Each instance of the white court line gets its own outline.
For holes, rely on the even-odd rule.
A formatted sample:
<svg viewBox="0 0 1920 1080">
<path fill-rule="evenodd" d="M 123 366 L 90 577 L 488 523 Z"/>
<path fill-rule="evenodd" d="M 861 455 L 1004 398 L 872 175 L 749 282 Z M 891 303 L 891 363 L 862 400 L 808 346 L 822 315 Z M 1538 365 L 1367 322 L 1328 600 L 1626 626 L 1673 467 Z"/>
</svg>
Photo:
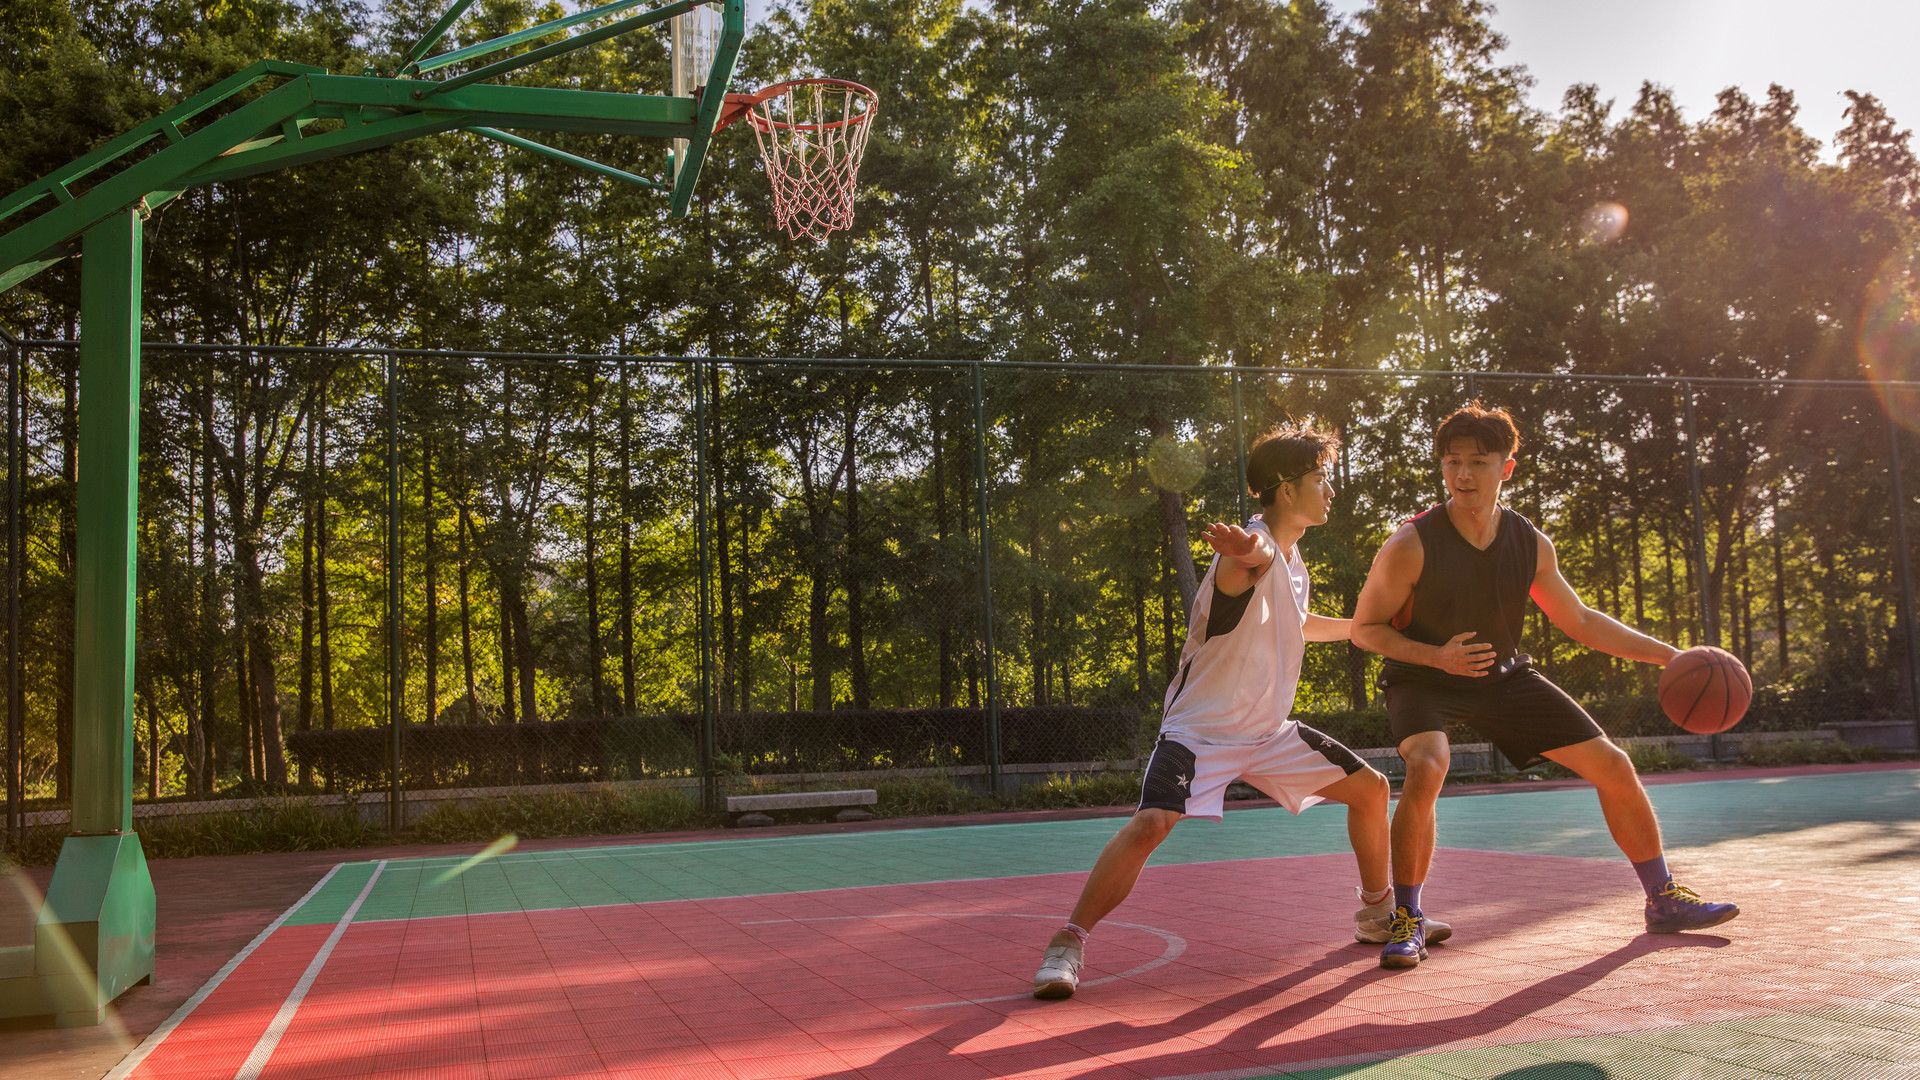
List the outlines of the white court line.
<svg viewBox="0 0 1920 1080">
<path fill-rule="evenodd" d="M 841 916 L 788 919 L 750 920 L 738 925 L 763 925 L 783 923 L 810 923 L 832 921 L 867 921 L 884 919 L 935 918 L 990 918 L 1057 919 L 1056 915 L 980 912 L 968 913 L 923 912 L 886 914 L 866 916 Z M 1187 948 L 1187 940 L 1174 933 L 1146 925 L 1108 921 L 1102 925 L 1135 929 L 1159 936 L 1168 944 L 1160 957 L 1126 971 L 1079 984 L 1083 987 L 1091 987 L 1126 979 L 1166 965 L 1181 956 Z M 966 999 L 907 1007 L 906 1012 L 951 1007 L 961 1005 L 1017 1000 L 1031 997 L 1031 992 L 990 997 Z"/>
<path fill-rule="evenodd" d="M 235 1075 L 235 1080 L 257 1080 L 297 1012 L 299 1006 L 341 938 L 352 923 L 355 915 L 373 889 L 388 861 L 381 860 L 376 863 L 368 881 L 352 904 L 342 916 L 291 992 L 281 1005 L 275 1016 Z"/>
<path fill-rule="evenodd" d="M 102 1080 L 122 1080 L 136 1068 L 201 1004 L 212 994 L 225 979 L 296 912 L 319 893 L 344 864 L 335 864 L 309 891 L 276 918 L 212 976 L 170 1016 L 104 1076 Z"/>
</svg>

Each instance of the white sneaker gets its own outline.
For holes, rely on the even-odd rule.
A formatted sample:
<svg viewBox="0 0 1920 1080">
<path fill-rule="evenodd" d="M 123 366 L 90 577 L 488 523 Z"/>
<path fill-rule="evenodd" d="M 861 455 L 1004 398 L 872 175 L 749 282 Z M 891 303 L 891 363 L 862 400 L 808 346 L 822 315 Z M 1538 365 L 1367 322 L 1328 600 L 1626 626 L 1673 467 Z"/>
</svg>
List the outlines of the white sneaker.
<svg viewBox="0 0 1920 1080">
<path fill-rule="evenodd" d="M 1050 946 L 1044 950 L 1042 963 L 1034 978 L 1034 997 L 1044 999 L 1064 999 L 1072 996 L 1077 989 L 1080 971 L 1084 963 L 1083 948 L 1077 945 Z"/>
<path fill-rule="evenodd" d="M 1394 910 L 1392 893 L 1378 903 L 1362 907 L 1354 913 L 1355 925 L 1355 940 L 1362 943 L 1383 944 L 1391 939 L 1391 926 Z M 1450 925 L 1425 915 L 1424 920 L 1427 944 L 1436 944 L 1450 937 L 1452 931 Z M 1363 888 L 1355 887 L 1356 897 L 1363 899 Z"/>
</svg>

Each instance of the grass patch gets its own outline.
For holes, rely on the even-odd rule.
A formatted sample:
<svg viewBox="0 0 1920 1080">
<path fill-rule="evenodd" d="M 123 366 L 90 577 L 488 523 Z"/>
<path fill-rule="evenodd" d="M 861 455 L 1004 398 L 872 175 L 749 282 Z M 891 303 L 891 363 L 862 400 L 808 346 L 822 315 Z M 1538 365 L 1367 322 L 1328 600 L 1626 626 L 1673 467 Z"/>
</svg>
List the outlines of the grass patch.
<svg viewBox="0 0 1920 1080">
<path fill-rule="evenodd" d="M 1857 746 L 1837 740 L 1797 740 L 1790 740 L 1748 743 L 1739 751 L 1738 759 L 1741 764 L 1764 767 L 1812 764 L 1834 764 L 1890 760 L 1898 756 L 1884 748 L 1875 746 Z"/>
<path fill-rule="evenodd" d="M 600 789 L 587 792 L 508 796 L 478 800 L 466 806 L 449 801 L 434 808 L 414 826 L 414 839 L 428 843 L 485 842 L 511 832 L 524 839 L 550 838 L 717 827 L 725 823 L 725 814 L 703 810 L 695 797 L 678 788 L 644 787 L 624 790 Z"/>
</svg>

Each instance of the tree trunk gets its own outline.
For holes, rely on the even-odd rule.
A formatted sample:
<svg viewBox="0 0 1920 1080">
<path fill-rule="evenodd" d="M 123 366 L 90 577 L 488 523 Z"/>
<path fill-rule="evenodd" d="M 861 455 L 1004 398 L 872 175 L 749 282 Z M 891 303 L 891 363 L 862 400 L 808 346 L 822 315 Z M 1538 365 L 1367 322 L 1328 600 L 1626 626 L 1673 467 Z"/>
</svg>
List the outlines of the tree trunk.
<svg viewBox="0 0 1920 1080">
<path fill-rule="evenodd" d="M 856 394 L 850 400 L 844 423 L 847 504 L 843 575 L 843 584 L 847 598 L 848 634 L 847 643 L 851 698 L 854 709 L 870 708 L 870 679 L 864 650 L 863 563 L 862 523 L 858 474 L 858 456 L 855 445 L 860 405 Z"/>
<path fill-rule="evenodd" d="M 258 746 L 258 775 L 271 784 L 284 785 L 287 777 L 274 656 L 265 613 L 264 575 L 260 567 L 258 547 L 251 535 L 236 545 L 236 556 L 240 563 L 242 582 L 246 591 L 241 607 L 248 613 L 246 635 L 254 708 L 252 718 Z"/>
<path fill-rule="evenodd" d="M 59 516 L 59 562 L 63 587 L 63 615 L 56 653 L 58 657 L 55 698 L 56 734 L 56 799 L 69 805 L 72 797 L 74 694 L 76 676 L 75 611 L 76 594 L 78 461 L 77 432 L 78 415 L 77 402 L 78 356 L 68 353 L 63 378 L 63 402 L 61 420 L 63 496 Z"/>
<path fill-rule="evenodd" d="M 1174 571 L 1174 578 L 1181 603 L 1181 620 L 1183 625 L 1190 620 L 1197 591 L 1197 576 L 1184 508 L 1179 493 L 1156 487 Z"/>
<path fill-rule="evenodd" d="M 709 364 L 710 400 L 709 412 L 715 430 L 711 436 L 714 494 L 713 515 L 719 578 L 719 613 L 721 621 L 721 669 L 718 682 L 719 712 L 732 714 L 737 708 L 734 692 L 740 658 L 734 615 L 734 582 L 731 535 L 728 525 L 728 512 L 725 440 L 720 436 L 722 388 L 718 364 Z"/>
<path fill-rule="evenodd" d="M 537 690 L 535 656 L 530 634 L 528 606 L 524 587 L 516 580 L 503 588 L 506 609 L 510 618 L 514 657 L 518 667 L 518 683 L 521 714 L 525 722 L 531 723 L 540 720 L 536 698 Z"/>
<path fill-rule="evenodd" d="M 457 551 L 462 663 L 466 708 L 465 722 L 471 724 L 480 722 L 473 648 L 473 625 L 470 580 L 470 559 L 468 541 L 471 526 L 463 495 L 463 502 L 458 511 L 457 526 Z"/>
<path fill-rule="evenodd" d="M 510 724 L 518 722 L 512 625 L 507 598 L 508 586 L 500 580 L 500 572 L 495 568 L 494 573 L 497 595 L 498 654 L 501 672 L 501 689 L 500 708 L 502 712 L 502 722 Z"/>
<path fill-rule="evenodd" d="M 312 490 L 317 450 L 318 417 L 307 428 L 306 459 L 302 487 L 301 559 L 301 621 L 299 662 L 298 730 L 311 731 L 314 699 L 315 598 L 314 587 L 315 510 Z M 303 789 L 312 786 L 313 774 L 310 762 L 302 760 L 298 783 Z"/>
<path fill-rule="evenodd" d="M 935 581 L 933 598 L 936 606 L 933 616 L 938 622 L 937 645 L 938 680 L 937 699 L 940 708 L 951 708 L 954 704 L 956 671 L 954 660 L 951 614 L 955 604 L 945 571 L 948 554 L 949 522 L 942 434 L 943 409 L 932 409 L 931 421 L 932 481 L 935 509 L 937 548 L 941 562 Z M 929 291 L 928 302 L 931 312 L 932 299 Z"/>
<path fill-rule="evenodd" d="M 424 724 L 437 725 L 439 693 L 438 681 L 439 659 L 438 607 L 436 541 L 437 517 L 433 502 L 432 441 L 430 436 L 423 440 L 421 455 L 422 485 L 422 513 L 424 524 L 423 549 L 423 599 L 425 610 L 425 703 Z"/>
<path fill-rule="evenodd" d="M 587 624 L 589 643 L 589 669 L 591 696 L 596 715 L 608 715 L 603 668 L 603 652 L 601 635 L 597 535 L 597 436 L 597 398 L 598 382 L 595 376 L 595 392 L 590 397 L 588 425 L 588 456 L 586 486 L 584 547 L 587 600 Z"/>
<path fill-rule="evenodd" d="M 1785 588 L 1782 533 L 1777 490 L 1773 498 L 1772 546 L 1773 568 L 1773 591 L 1779 667 L 1775 681 L 1784 681 L 1787 673 L 1789 661 L 1788 627 Z"/>
<path fill-rule="evenodd" d="M 809 657 L 811 684 L 811 706 L 814 711 L 823 712 L 832 709 L 832 669 L 829 659 L 830 642 L 827 618 L 830 587 L 822 566 L 816 565 L 810 579 L 808 609 L 809 641 Z"/>
<path fill-rule="evenodd" d="M 629 406 L 628 374 L 626 364 L 623 360 L 620 367 L 620 466 L 621 470 L 619 512 L 621 527 L 620 576 L 619 581 L 622 694 L 623 710 L 632 715 L 636 706 L 636 679 L 633 642 L 633 594 L 631 516 L 631 418 Z"/>
<path fill-rule="evenodd" d="M 218 764 L 215 740 L 214 690 L 217 678 L 216 589 L 218 581 L 214 487 L 213 440 L 213 416 L 214 394 L 210 372 L 205 383 L 201 448 L 202 524 L 204 565 L 201 578 L 200 711 L 199 719 L 202 785 L 198 794 L 211 795 L 217 791 Z M 320 582 L 323 599 L 325 595 L 324 576 Z M 322 558 L 325 550 L 323 537 Z"/>
</svg>

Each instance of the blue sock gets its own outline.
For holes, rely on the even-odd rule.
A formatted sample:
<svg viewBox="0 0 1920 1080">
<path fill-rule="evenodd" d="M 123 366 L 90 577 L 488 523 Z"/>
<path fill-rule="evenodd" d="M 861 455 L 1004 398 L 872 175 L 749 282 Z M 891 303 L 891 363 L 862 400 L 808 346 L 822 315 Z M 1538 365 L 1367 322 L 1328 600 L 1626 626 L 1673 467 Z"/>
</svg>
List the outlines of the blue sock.
<svg viewBox="0 0 1920 1080">
<path fill-rule="evenodd" d="M 1395 907 L 1406 907 L 1412 915 L 1421 915 L 1420 900 L 1422 885 L 1405 885 L 1394 883 L 1393 888 Z"/>
<path fill-rule="evenodd" d="M 1672 878 L 1663 855 L 1649 860 L 1631 863 L 1647 894 L 1650 898 L 1660 891 Z"/>
</svg>

